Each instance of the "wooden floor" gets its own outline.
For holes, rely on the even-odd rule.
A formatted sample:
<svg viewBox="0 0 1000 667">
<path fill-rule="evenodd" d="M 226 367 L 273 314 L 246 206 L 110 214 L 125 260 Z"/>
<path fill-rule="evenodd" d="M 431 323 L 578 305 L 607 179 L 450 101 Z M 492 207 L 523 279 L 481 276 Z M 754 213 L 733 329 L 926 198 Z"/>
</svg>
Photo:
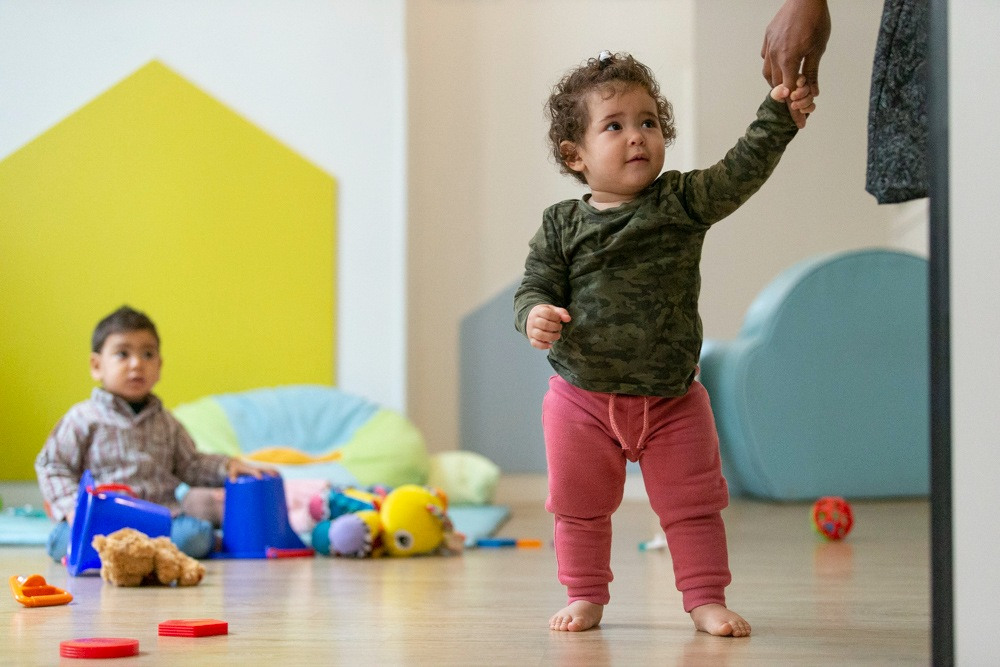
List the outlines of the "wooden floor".
<svg viewBox="0 0 1000 667">
<path fill-rule="evenodd" d="M 636 665 L 925 665 L 929 663 L 929 507 L 926 501 L 855 502 L 856 528 L 843 543 L 826 543 L 809 529 L 808 505 L 736 501 L 726 512 L 734 583 L 728 590 L 729 605 L 752 622 L 753 636 L 741 639 L 718 638 L 695 632 L 674 588 L 669 554 L 664 550 L 639 552 L 638 544 L 655 536 L 657 522 L 643 501 L 627 501 L 615 516 L 612 599 L 600 628 L 583 633 L 549 632 L 546 619 L 565 602 L 555 578 L 555 558 L 549 542 L 552 521 L 538 501 L 512 505 L 512 518 L 500 531 L 507 536 L 543 538 L 547 546 L 534 550 L 499 549 L 470 551 L 459 557 L 367 560 L 313 559 L 208 561 L 205 581 L 193 588 L 115 588 L 94 577 L 69 578 L 62 567 L 48 563 L 40 548 L 0 548 L 0 574 L 39 574 L 74 593 L 74 603 L 62 607 L 24 608 L 8 595 L 0 608 L 0 664 L 59 665 L 59 641 L 84 637 L 128 637 L 140 640 L 140 657 L 106 661 L 63 660 L 61 664 L 167 665 Z M 158 622 L 180 618 L 214 618 L 229 622 L 230 635 L 197 639 L 157 637 Z"/>
</svg>

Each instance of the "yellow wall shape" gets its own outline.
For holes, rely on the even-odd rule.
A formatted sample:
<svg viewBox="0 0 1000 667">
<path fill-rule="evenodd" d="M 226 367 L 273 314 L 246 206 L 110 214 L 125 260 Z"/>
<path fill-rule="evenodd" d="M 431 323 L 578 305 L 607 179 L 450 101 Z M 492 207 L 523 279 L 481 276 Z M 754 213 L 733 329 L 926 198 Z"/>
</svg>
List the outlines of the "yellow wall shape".
<svg viewBox="0 0 1000 667">
<path fill-rule="evenodd" d="M 149 314 L 159 328 L 164 362 L 162 378 L 155 391 L 169 407 L 208 394 L 290 383 L 335 383 L 335 224 L 336 184 L 333 178 L 157 61 L 151 62 L 0 162 L 0 368 L 0 446 L 5 454 L 0 479 L 34 479 L 33 460 L 52 427 L 71 405 L 87 398 L 93 385 L 87 367 L 91 332 L 100 318 L 126 303 Z"/>
</svg>

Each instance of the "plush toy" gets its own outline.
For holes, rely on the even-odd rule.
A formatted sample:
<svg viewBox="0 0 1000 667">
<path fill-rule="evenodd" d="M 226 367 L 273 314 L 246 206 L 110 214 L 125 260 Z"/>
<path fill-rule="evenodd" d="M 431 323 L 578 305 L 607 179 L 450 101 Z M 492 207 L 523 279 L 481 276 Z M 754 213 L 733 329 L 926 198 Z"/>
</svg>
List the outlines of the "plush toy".
<svg viewBox="0 0 1000 667">
<path fill-rule="evenodd" d="M 354 489 L 343 489 L 333 492 L 325 504 L 317 501 L 316 505 L 324 505 L 332 514 L 336 508 L 354 507 L 355 509 L 319 521 L 312 532 L 312 547 L 320 553 L 348 557 L 408 556 L 432 553 L 442 548 L 449 548 L 456 542 L 451 539 L 453 528 L 447 516 L 447 500 L 442 491 L 416 485 L 403 485 L 381 496 L 376 492 L 367 492 Z"/>
<path fill-rule="evenodd" d="M 321 521 L 313 532 L 314 548 L 324 554 L 359 558 L 384 556 L 385 550 L 382 539 L 383 531 L 380 513 L 372 509 L 364 509 L 356 512 L 342 515 L 331 521 Z"/>
<path fill-rule="evenodd" d="M 364 510 L 377 510 L 389 491 L 385 486 L 373 486 L 366 489 L 361 489 L 353 487 L 335 487 L 326 492 L 314 495 L 308 503 L 309 514 L 316 523 L 327 520 L 333 520 L 343 515 Z"/>
<path fill-rule="evenodd" d="M 146 534 L 131 528 L 123 528 L 106 536 L 98 535 L 94 537 L 92 543 L 101 560 L 100 572 L 103 579 L 117 586 L 134 587 L 146 583 L 157 583 L 169 585 L 175 582 L 180 586 L 190 586 L 198 584 L 204 576 L 205 568 L 201 563 L 183 553 L 166 537 L 149 538 Z"/>
</svg>

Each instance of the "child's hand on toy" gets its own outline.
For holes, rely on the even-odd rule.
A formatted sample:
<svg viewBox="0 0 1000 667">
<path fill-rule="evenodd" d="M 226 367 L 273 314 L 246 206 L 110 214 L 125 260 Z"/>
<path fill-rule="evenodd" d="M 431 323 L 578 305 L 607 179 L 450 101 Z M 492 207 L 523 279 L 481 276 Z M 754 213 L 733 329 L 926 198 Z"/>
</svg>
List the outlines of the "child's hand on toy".
<svg viewBox="0 0 1000 667">
<path fill-rule="evenodd" d="M 268 467 L 259 467 L 251 465 L 236 457 L 230 459 L 227 468 L 228 477 L 230 481 L 235 481 L 240 475 L 250 475 L 260 480 L 264 475 L 277 476 L 281 475 L 276 469 Z"/>
<path fill-rule="evenodd" d="M 533 307 L 529 313 L 526 324 L 526 333 L 531 345 L 537 349 L 546 350 L 551 348 L 553 343 L 560 339 L 563 324 L 570 321 L 571 317 L 566 309 L 547 304 L 540 304 Z"/>
<path fill-rule="evenodd" d="M 800 113 L 792 116 L 796 118 L 796 125 L 801 129 L 805 126 L 806 116 L 816 110 L 814 96 L 810 87 L 806 85 L 806 78 L 802 75 L 796 83 L 797 87 L 794 91 L 789 91 L 788 87 L 783 84 L 774 87 L 771 92 L 771 97 L 777 101 L 786 101 L 791 111 Z M 801 118 L 801 122 L 797 119 Z"/>
</svg>

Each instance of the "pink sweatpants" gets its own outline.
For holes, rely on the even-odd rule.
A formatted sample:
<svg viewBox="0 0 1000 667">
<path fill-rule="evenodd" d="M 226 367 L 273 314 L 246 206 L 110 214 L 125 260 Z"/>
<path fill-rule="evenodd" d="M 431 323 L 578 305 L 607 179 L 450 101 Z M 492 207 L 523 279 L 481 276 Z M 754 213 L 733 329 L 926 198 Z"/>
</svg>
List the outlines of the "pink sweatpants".
<svg viewBox="0 0 1000 667">
<path fill-rule="evenodd" d="M 708 603 L 725 604 L 724 588 L 731 582 L 725 532 L 721 511 L 728 503 L 728 489 L 721 472 L 718 438 L 707 392 L 700 383 L 694 382 L 685 396 L 670 398 L 621 395 L 591 392 L 575 387 L 557 375 L 552 377 L 543 404 L 543 421 L 548 465 L 549 495 L 545 508 L 555 516 L 554 536 L 559 580 L 567 588 L 569 601 L 584 600 L 604 606 L 609 600 L 612 516 L 623 498 L 626 460 L 639 462 L 648 497 L 665 533 L 673 563 L 676 585 L 682 593 L 685 612 Z"/>
</svg>

